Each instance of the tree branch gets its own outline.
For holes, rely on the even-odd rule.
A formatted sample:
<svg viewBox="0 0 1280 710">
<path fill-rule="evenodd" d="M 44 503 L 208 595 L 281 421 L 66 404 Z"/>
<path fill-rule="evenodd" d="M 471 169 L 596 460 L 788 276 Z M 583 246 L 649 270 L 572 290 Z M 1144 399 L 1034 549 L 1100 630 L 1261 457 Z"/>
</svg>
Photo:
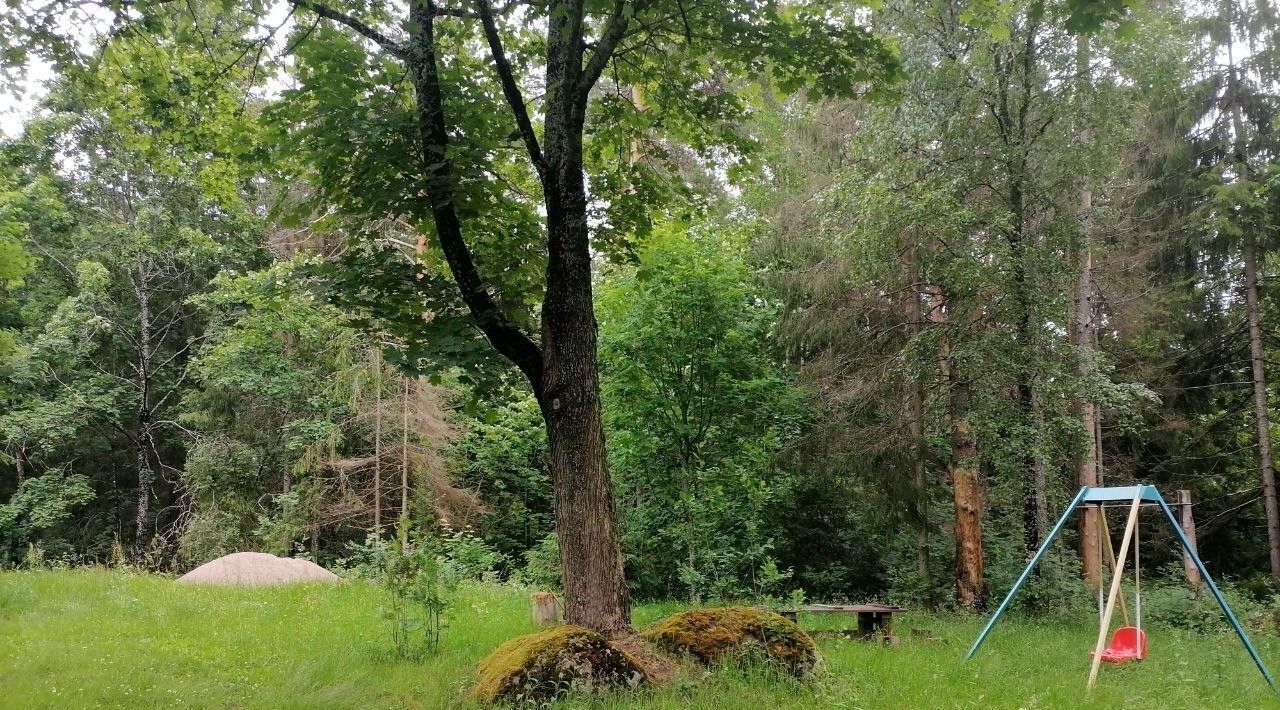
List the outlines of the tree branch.
<svg viewBox="0 0 1280 710">
<path fill-rule="evenodd" d="M 518 367 L 536 389 L 541 386 L 543 355 L 537 344 L 506 316 L 485 286 L 462 234 L 461 224 L 452 199 L 458 181 L 451 173 L 451 162 L 448 156 L 448 133 L 444 116 L 443 95 L 436 59 L 434 41 L 434 2 L 430 0 L 410 0 L 410 25 L 409 64 L 414 82 L 424 169 L 426 174 L 427 194 L 439 244 L 462 298 L 477 325 L 497 351 Z"/>
<path fill-rule="evenodd" d="M 469 19 L 482 19 L 482 16 L 479 14 L 459 9 L 439 7 L 435 7 L 433 11 L 433 16 L 445 16 Z"/>
<path fill-rule="evenodd" d="M 631 13 L 627 12 L 627 0 L 616 0 L 604 30 L 580 77 L 578 89 L 578 100 L 585 103 L 590 91 L 600 77 L 617 47 L 625 35 L 630 19 L 638 15 L 650 4 L 651 0 L 635 0 L 632 4 Z"/>
<path fill-rule="evenodd" d="M 342 24 L 354 30 L 360 34 L 372 40 L 388 52 L 401 59 L 408 59 L 408 52 L 403 45 L 364 22 L 358 19 L 311 0 L 287 0 L 294 6 L 309 10 L 320 16 Z"/>
<path fill-rule="evenodd" d="M 520 89 L 504 50 L 494 19 L 493 12 L 488 0 L 476 0 L 477 9 L 506 100 L 510 106 L 530 157 L 540 178 L 545 180 L 546 174 L 545 162 Z"/>
</svg>

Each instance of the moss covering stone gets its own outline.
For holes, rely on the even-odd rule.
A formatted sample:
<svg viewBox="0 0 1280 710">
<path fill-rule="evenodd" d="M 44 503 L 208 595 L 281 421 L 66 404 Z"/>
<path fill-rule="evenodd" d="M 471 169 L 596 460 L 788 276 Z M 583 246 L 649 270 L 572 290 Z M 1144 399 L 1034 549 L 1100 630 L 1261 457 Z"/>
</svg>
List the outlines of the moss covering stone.
<svg viewBox="0 0 1280 710">
<path fill-rule="evenodd" d="M 671 653 L 686 654 L 707 665 L 729 661 L 762 660 L 774 664 L 796 677 L 806 677 L 814 673 L 819 661 L 819 654 L 811 637 L 790 620 L 773 612 L 751 607 L 719 607 L 681 612 L 654 623 L 641 632 L 642 637 L 661 649 Z"/>
<path fill-rule="evenodd" d="M 604 636 L 581 627 L 566 624 L 510 640 L 500 646 L 479 664 L 479 681 L 473 692 L 473 698 L 483 702 L 544 702 L 567 692 L 590 693 L 608 689 L 634 688 L 649 682 L 646 673 L 636 661 L 625 652 L 612 645 Z"/>
</svg>

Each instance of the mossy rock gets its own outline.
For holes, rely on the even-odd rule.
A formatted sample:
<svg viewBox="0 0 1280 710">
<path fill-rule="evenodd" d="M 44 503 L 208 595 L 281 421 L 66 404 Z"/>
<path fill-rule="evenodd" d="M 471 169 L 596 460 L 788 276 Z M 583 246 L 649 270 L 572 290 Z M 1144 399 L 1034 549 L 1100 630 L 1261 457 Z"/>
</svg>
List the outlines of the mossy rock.
<svg viewBox="0 0 1280 710">
<path fill-rule="evenodd" d="M 633 658 L 610 643 L 604 636 L 584 628 L 572 625 L 561 625 L 540 632 L 515 638 L 504 643 L 479 664 L 479 679 L 472 696 L 483 702 L 540 702 L 552 699 L 566 692 L 590 693 L 608 689 L 634 688 L 649 682 L 646 673 Z"/>
<path fill-rule="evenodd" d="M 707 665 L 731 661 L 762 660 L 774 664 L 796 677 L 807 677 L 815 672 L 820 659 L 816 646 L 810 636 L 792 621 L 773 612 L 751 607 L 723 607 L 684 611 L 654 623 L 641 632 L 642 637 L 666 652 L 686 654 Z"/>
</svg>

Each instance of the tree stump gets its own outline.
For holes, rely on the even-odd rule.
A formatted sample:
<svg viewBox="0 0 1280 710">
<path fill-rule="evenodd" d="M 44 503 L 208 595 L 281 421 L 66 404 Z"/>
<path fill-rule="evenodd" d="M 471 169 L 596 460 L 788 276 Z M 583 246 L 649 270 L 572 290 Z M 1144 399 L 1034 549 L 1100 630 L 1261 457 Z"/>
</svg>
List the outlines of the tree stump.
<svg viewBox="0 0 1280 710">
<path fill-rule="evenodd" d="M 535 625 L 540 626 L 555 624 L 559 622 L 559 607 L 557 598 L 554 593 L 544 592 L 538 592 L 531 595 L 532 605 L 532 620 Z"/>
</svg>

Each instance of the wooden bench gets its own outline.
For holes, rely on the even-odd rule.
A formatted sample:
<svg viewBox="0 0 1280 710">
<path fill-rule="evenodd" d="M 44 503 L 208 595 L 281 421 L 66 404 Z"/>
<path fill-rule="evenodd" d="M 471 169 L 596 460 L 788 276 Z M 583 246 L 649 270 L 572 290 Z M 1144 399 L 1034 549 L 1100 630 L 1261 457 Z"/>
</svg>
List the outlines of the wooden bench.
<svg viewBox="0 0 1280 710">
<path fill-rule="evenodd" d="M 892 613 L 905 610 L 901 607 L 877 604 L 839 605 L 813 604 L 794 608 L 777 610 L 779 614 L 799 624 L 799 614 L 857 614 L 857 629 L 840 630 L 842 634 L 868 639 L 882 640 L 889 643 L 897 641 L 892 634 Z"/>
</svg>

